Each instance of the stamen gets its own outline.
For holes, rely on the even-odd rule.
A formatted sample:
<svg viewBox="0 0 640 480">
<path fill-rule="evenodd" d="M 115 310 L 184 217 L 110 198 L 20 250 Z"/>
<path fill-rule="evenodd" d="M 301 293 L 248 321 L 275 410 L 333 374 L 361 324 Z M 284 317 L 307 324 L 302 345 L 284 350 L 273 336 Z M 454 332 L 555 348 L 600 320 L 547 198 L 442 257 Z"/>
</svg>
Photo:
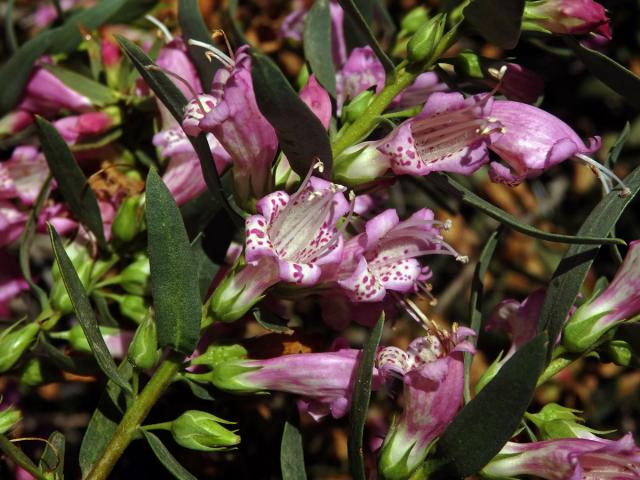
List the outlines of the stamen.
<svg viewBox="0 0 640 480">
<path fill-rule="evenodd" d="M 228 51 L 229 55 L 234 62 L 235 65 L 235 55 L 227 36 L 223 29 L 215 29 L 210 37 L 215 40 L 217 37 L 222 36 L 224 40 L 226 47 Z"/>
<path fill-rule="evenodd" d="M 198 105 L 203 115 L 206 115 L 206 110 L 199 97 L 199 95 L 187 80 L 179 75 L 175 73 L 168 70 L 164 69 L 157 65 L 149 65 L 144 67 L 144 68 L 148 70 L 159 71 L 176 79 L 185 85 L 191 94 Z"/>
<path fill-rule="evenodd" d="M 437 298 L 432 294 L 432 288 L 433 288 L 431 284 L 423 282 L 417 282 L 417 286 L 419 290 L 427 296 L 430 300 L 429 304 L 432 306 L 436 306 L 438 302 Z"/>
<path fill-rule="evenodd" d="M 233 69 L 236 63 L 228 56 L 214 46 L 204 42 L 192 39 L 188 39 L 188 45 L 198 46 L 205 49 L 209 51 L 212 56 L 224 64 L 228 68 Z"/>
<path fill-rule="evenodd" d="M 166 43 L 170 42 L 174 39 L 172 35 L 164 23 L 163 23 L 148 13 L 144 18 L 156 26 L 165 38 Z"/>
<path fill-rule="evenodd" d="M 613 182 L 618 184 L 622 189 L 622 190 L 619 194 L 620 197 L 625 197 L 631 194 L 631 191 L 619 177 L 612 171 L 603 165 L 591 158 L 585 155 L 581 154 L 577 154 L 574 156 L 583 161 L 587 164 L 593 167 L 600 173 L 607 178 Z"/>
</svg>

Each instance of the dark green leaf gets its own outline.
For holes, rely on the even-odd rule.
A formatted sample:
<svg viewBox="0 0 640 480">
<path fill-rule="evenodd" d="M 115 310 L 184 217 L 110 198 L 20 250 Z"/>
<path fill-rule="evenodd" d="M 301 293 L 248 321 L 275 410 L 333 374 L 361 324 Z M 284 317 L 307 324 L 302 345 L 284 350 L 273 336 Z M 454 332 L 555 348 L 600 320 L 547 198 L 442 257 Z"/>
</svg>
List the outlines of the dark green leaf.
<svg viewBox="0 0 640 480">
<path fill-rule="evenodd" d="M 139 431 L 142 433 L 157 458 L 170 473 L 178 480 L 196 480 L 198 479 L 185 469 L 175 458 L 156 435 L 148 431 L 140 429 Z"/>
<path fill-rule="evenodd" d="M 282 149 L 289 161 L 293 170 L 299 175 L 304 178 L 317 159 L 322 161 L 324 168 L 324 173 L 318 175 L 330 178 L 332 159 L 331 148 L 327 132 L 320 121 L 298 96 L 280 70 L 271 59 L 256 50 L 252 50 L 253 65 L 252 72 L 253 82 L 257 103 L 260 110 L 274 128 L 278 137 Z"/>
<path fill-rule="evenodd" d="M 86 97 L 89 98 L 94 105 L 101 107 L 118 102 L 118 96 L 113 90 L 85 76 L 59 66 L 53 65 L 43 65 L 44 68 L 50 72 L 68 87 Z"/>
<path fill-rule="evenodd" d="M 542 333 L 517 351 L 499 371 L 495 377 L 481 390 L 479 394 L 460 411 L 438 441 L 438 450 L 441 457 L 449 461 L 444 468 L 450 474 L 445 478 L 461 478 L 476 473 L 488 463 L 511 437 L 518 426 L 524 413 L 530 402 L 539 376 L 544 368 L 547 343 L 546 333 Z"/>
<path fill-rule="evenodd" d="M 83 437 L 79 454 L 79 462 L 82 473 L 82 478 L 86 478 L 113 435 L 126 409 L 125 398 L 121 388 L 113 382 L 109 381 L 99 400 L 98 405 L 90 420 Z M 118 368 L 119 373 L 127 380 L 131 378 L 133 371 L 133 365 L 125 358 Z"/>
<path fill-rule="evenodd" d="M 6 44 L 10 53 L 13 54 L 18 48 L 18 44 L 15 32 L 14 22 L 13 21 L 13 11 L 15 3 L 15 0 L 8 0 L 6 4 L 5 21 L 4 23 Z"/>
<path fill-rule="evenodd" d="M 192 39 L 207 43 L 211 43 L 211 39 L 210 34 L 201 14 L 197 0 L 179 0 L 178 9 L 178 18 L 184 40 Z M 197 46 L 187 45 L 189 55 L 196 67 L 202 85 L 205 92 L 209 90 L 215 71 L 221 66 L 220 62 L 214 59 L 211 61 L 205 56 L 202 48 Z"/>
<path fill-rule="evenodd" d="M 53 249 L 54 256 L 59 267 L 62 279 L 74 309 L 77 318 L 87 339 L 95 359 L 102 371 L 112 380 L 127 392 L 132 391 L 126 380 L 121 376 L 100 332 L 97 321 L 88 299 L 84 288 L 65 250 L 61 239 L 52 225 L 48 224 L 49 232 Z"/>
<path fill-rule="evenodd" d="M 30 77 L 33 66 L 39 57 L 43 55 L 49 47 L 51 42 L 51 31 L 44 31 L 22 45 L 8 60 L 0 69 L 0 83 L 3 87 L 0 90 L 0 117 L 12 109 L 21 97 L 24 87 Z"/>
<path fill-rule="evenodd" d="M 81 222 L 85 224 L 96 237 L 99 244 L 103 250 L 107 249 L 106 241 L 104 234 L 102 220 L 97 200 L 93 191 L 89 186 L 86 178 L 64 140 L 51 123 L 37 116 L 36 121 L 40 142 L 49 167 L 53 176 L 57 181 L 58 187 L 73 213 Z"/>
<path fill-rule="evenodd" d="M 294 331 L 288 327 L 288 320 L 279 317 L 273 313 L 267 310 L 263 310 L 256 308 L 253 312 L 256 322 L 266 329 L 276 333 L 285 334 L 290 334 Z"/>
<path fill-rule="evenodd" d="M 180 205 L 180 210 L 190 239 L 194 239 L 203 232 L 203 231 L 216 215 L 222 207 L 213 196 L 208 189 L 197 196 Z M 222 179 L 229 179 L 231 175 L 227 175 Z"/>
<path fill-rule="evenodd" d="M 151 284 L 158 331 L 158 342 L 161 347 L 169 346 L 177 351 L 188 355 L 192 353 L 197 344 L 200 332 L 201 312 L 200 294 L 197 276 L 193 274 L 194 270 L 193 259 L 189 240 L 178 208 L 170 192 L 155 170 L 150 170 L 147 178 L 146 189 L 146 215 Z"/>
<path fill-rule="evenodd" d="M 218 265 L 212 261 L 204 250 L 202 242 L 203 238 L 203 235 L 198 235 L 191 244 L 191 250 L 194 261 L 195 269 L 195 275 L 198 281 L 200 295 L 200 299 L 203 303 L 206 298 L 213 280 L 220 268 L 220 265 Z"/>
<path fill-rule="evenodd" d="M 350 429 L 348 444 L 349 461 L 350 473 L 355 480 L 365 480 L 365 473 L 363 447 L 363 433 L 370 399 L 372 374 L 376 352 L 381 337 L 384 324 L 384 312 L 379 318 L 369 337 L 362 351 L 356 373 L 352 403 L 349 419 Z"/>
<path fill-rule="evenodd" d="M 615 238 L 605 238 L 589 236 L 575 236 L 556 234 L 545 232 L 523 223 L 514 216 L 479 197 L 451 177 L 446 175 L 439 174 L 435 175 L 430 175 L 428 179 L 410 177 L 410 181 L 423 189 L 425 183 L 431 181 L 442 187 L 448 192 L 455 194 L 461 200 L 503 224 L 508 226 L 513 229 L 529 236 L 552 242 L 572 244 L 624 244 L 623 240 Z"/>
<path fill-rule="evenodd" d="M 64 466 L 65 444 L 65 438 L 63 434 L 55 430 L 48 438 L 48 443 L 39 461 L 39 467 L 45 474 L 45 475 L 53 480 L 64 480 Z"/>
<path fill-rule="evenodd" d="M 37 355 L 46 358 L 48 363 L 53 365 L 63 371 L 79 375 L 94 375 L 96 372 L 95 364 L 85 361 L 78 361 L 62 352 L 49 342 L 45 334 L 41 333 L 38 338 L 37 350 L 36 351 Z"/>
<path fill-rule="evenodd" d="M 629 136 L 631 130 L 629 121 L 628 123 L 627 121 L 623 130 L 618 137 L 615 143 L 609 152 L 605 164 L 608 168 L 612 168 L 616 163 L 621 152 Z"/>
<path fill-rule="evenodd" d="M 11 459 L 24 470 L 38 480 L 48 480 L 28 456 L 24 454 L 24 452 L 4 435 L 0 433 L 0 450 L 6 454 L 2 455 Z"/>
<path fill-rule="evenodd" d="M 573 305 L 588 271 L 599 250 L 599 246 L 573 245 L 566 252 L 555 271 L 548 288 L 539 318 L 539 329 L 546 329 L 550 339 L 556 339 L 561 330 L 567 315 Z M 587 218 L 579 230 L 578 235 L 590 236 L 595 235 L 607 235 L 614 226 L 626 208 L 640 190 L 640 167 L 638 167 L 624 179 L 626 185 L 631 190 L 631 194 L 625 197 L 620 197 L 619 192 L 613 191 L 600 201 Z"/>
<path fill-rule="evenodd" d="M 184 377 L 180 379 L 187 384 L 191 391 L 194 396 L 200 399 L 208 401 L 215 401 L 215 397 L 209 392 L 208 388 L 202 385 L 187 378 Z"/>
<path fill-rule="evenodd" d="M 621 95 L 627 101 L 635 107 L 640 109 L 640 77 L 605 55 L 582 45 L 577 41 L 572 38 L 565 37 L 565 42 L 574 52 L 579 59 L 583 62 L 590 72 L 606 85 Z"/>
<path fill-rule="evenodd" d="M 48 175 L 40 190 L 34 206 L 30 213 L 29 217 L 20 238 L 19 261 L 22 274 L 25 279 L 36 296 L 42 309 L 48 305 L 48 296 L 43 289 L 36 285 L 31 274 L 30 261 L 31 245 L 35 234 L 38 218 L 46 200 L 49 195 L 50 187 L 52 176 Z"/>
<path fill-rule="evenodd" d="M 305 470 L 304 454 L 302 442 L 302 438 L 298 429 L 293 425 L 287 421 L 284 426 L 281 444 L 280 455 L 281 472 L 283 480 L 304 480 L 307 478 Z"/>
<path fill-rule="evenodd" d="M 317 0 L 313 4 L 305 19 L 303 44 L 305 57 L 320 84 L 335 98 L 336 94 L 336 73 L 332 56 L 331 24 L 331 20 L 328 0 Z"/>
<path fill-rule="evenodd" d="M 483 285 L 483 280 L 495 251 L 501 231 L 500 227 L 499 229 L 493 232 L 487 241 L 479 257 L 475 268 L 471 286 L 471 295 L 469 305 L 469 325 L 478 336 L 482 322 L 482 300 L 484 288 Z M 471 400 L 469 384 L 471 366 L 473 359 L 473 355 L 468 352 L 464 352 L 464 371 L 465 375 L 464 394 L 465 402 L 467 403 Z M 474 346 L 477 342 L 477 336 L 469 340 Z"/>
<path fill-rule="evenodd" d="M 338 0 L 338 2 L 343 9 L 346 15 L 363 37 L 367 39 L 367 42 L 383 65 L 388 75 L 392 74 L 395 70 L 395 65 L 385 52 L 376 39 L 366 19 L 354 1 L 355 0 Z"/>
<path fill-rule="evenodd" d="M 502 48 L 509 49 L 513 49 L 518 44 L 525 2 L 524 0 L 511 0 L 507 1 L 499 0 L 473 0 L 463 11 L 464 18 L 477 32 L 490 42 Z"/>
</svg>

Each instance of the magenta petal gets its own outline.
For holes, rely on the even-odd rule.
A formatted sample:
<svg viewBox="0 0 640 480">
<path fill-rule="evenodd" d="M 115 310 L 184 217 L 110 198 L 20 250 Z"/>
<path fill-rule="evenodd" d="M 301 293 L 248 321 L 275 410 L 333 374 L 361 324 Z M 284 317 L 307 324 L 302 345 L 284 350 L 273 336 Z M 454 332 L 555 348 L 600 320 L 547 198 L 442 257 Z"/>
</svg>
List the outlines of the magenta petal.
<svg viewBox="0 0 640 480">
<path fill-rule="evenodd" d="M 366 240 L 366 248 L 369 249 L 379 242 L 379 240 L 400 222 L 399 218 L 395 209 L 387 209 L 370 220 L 365 224 Z"/>
<path fill-rule="evenodd" d="M 332 107 L 330 98 L 327 92 L 318 82 L 314 74 L 312 74 L 304 88 L 300 92 L 300 97 L 303 101 L 311 110 L 321 122 L 323 126 L 327 129 L 332 115 Z"/>
</svg>

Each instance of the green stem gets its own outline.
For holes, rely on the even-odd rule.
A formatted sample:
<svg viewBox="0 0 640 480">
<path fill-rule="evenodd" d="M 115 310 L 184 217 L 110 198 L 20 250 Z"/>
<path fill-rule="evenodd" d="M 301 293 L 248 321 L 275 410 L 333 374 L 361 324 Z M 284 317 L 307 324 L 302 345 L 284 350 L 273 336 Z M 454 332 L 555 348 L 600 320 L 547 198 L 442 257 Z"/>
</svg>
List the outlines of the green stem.
<svg viewBox="0 0 640 480">
<path fill-rule="evenodd" d="M 152 430 L 165 430 L 169 431 L 171 430 L 172 422 L 161 422 L 163 423 L 159 423 L 147 425 L 140 427 L 143 430 L 149 431 Z"/>
<path fill-rule="evenodd" d="M 104 480 L 108 478 L 116 463 L 134 437 L 136 432 L 156 402 L 178 372 L 184 358 L 182 355 L 172 352 L 160 365 L 143 390 L 128 409 L 102 454 L 87 477 L 87 480 Z"/>
<path fill-rule="evenodd" d="M 581 357 L 574 357 L 568 358 L 564 357 L 560 357 L 553 360 L 547 367 L 537 382 L 537 386 L 541 385 L 553 377 L 562 370 Z"/>
<path fill-rule="evenodd" d="M 29 473 L 38 480 L 47 480 L 45 476 L 29 458 L 23 453 L 21 449 L 16 446 L 5 436 L 0 434 L 0 449 L 18 465 Z"/>
</svg>

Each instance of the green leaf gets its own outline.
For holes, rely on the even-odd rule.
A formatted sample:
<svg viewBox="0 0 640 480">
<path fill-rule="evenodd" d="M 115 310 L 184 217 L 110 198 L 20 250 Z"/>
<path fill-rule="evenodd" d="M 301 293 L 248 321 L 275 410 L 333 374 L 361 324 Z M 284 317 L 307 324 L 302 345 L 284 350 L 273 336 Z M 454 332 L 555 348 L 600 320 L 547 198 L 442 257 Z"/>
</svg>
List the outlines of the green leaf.
<svg viewBox="0 0 640 480">
<path fill-rule="evenodd" d="M 531 400 L 539 376 L 544 368 L 547 344 L 546 334 L 542 333 L 517 351 L 500 370 L 494 378 L 481 390 L 479 394 L 462 409 L 448 427 L 438 441 L 438 451 L 441 457 L 447 461 L 445 468 L 448 474 L 447 478 L 462 478 L 476 473 L 488 463 L 511 437 L 518 426 Z"/>
<path fill-rule="evenodd" d="M 191 250 L 194 261 L 195 269 L 195 275 L 198 281 L 200 295 L 200 299 L 202 302 L 206 299 L 213 280 L 220 268 L 220 265 L 218 265 L 212 261 L 204 250 L 202 242 L 203 238 L 203 235 L 198 235 L 191 243 Z"/>
<path fill-rule="evenodd" d="M 253 312 L 254 318 L 259 325 L 270 331 L 281 334 L 291 334 L 295 332 L 292 329 L 288 327 L 288 320 L 279 317 L 273 313 L 265 309 L 256 308 Z"/>
<path fill-rule="evenodd" d="M 41 188 L 33 208 L 30 213 L 20 238 L 19 259 L 20 266 L 23 276 L 36 296 L 42 309 L 48 305 L 48 294 L 34 282 L 31 272 L 30 263 L 31 245 L 36 232 L 37 220 L 43 207 L 45 202 L 49 195 L 52 177 L 49 173 Z"/>
<path fill-rule="evenodd" d="M 574 52 L 579 59 L 583 62 L 590 72 L 606 85 L 621 95 L 627 101 L 635 107 L 640 109 L 640 78 L 632 72 L 612 59 L 601 53 L 584 46 L 574 39 L 569 37 L 565 37 L 564 41 Z"/>
<path fill-rule="evenodd" d="M 5 19 L 4 25 L 5 33 L 5 38 L 6 44 L 10 53 L 13 54 L 18 48 L 18 46 L 13 19 L 13 11 L 15 3 L 15 0 L 8 0 L 6 4 Z"/>
<path fill-rule="evenodd" d="M 343 9 L 345 14 L 362 36 L 366 39 L 368 44 L 372 49 L 382 64 L 388 75 L 395 73 L 395 66 L 393 62 L 385 52 L 376 39 L 366 19 L 354 1 L 355 0 L 338 0 L 338 2 Z"/>
<path fill-rule="evenodd" d="M 587 236 L 576 235 L 576 236 L 548 233 L 531 226 L 522 222 L 514 216 L 486 201 L 472 192 L 448 175 L 438 174 L 433 174 L 427 179 L 411 177 L 409 180 L 423 190 L 427 182 L 432 182 L 457 196 L 461 201 L 474 207 L 478 210 L 492 218 L 509 227 L 526 235 L 547 241 L 560 243 L 573 244 L 622 244 L 626 243 L 622 239 Z"/>
<path fill-rule="evenodd" d="M 122 389 L 113 382 L 109 381 L 99 400 L 98 405 L 91 418 L 83 436 L 79 454 L 79 462 L 82 473 L 82 479 L 86 477 L 102 454 L 104 449 L 110 440 L 126 410 L 126 403 Z M 127 380 L 131 378 L 133 371 L 133 365 L 125 358 L 118 368 L 119 373 Z"/>
<path fill-rule="evenodd" d="M 309 63 L 311 70 L 315 75 L 320 84 L 325 88 L 332 97 L 336 98 L 336 73 L 332 56 L 331 31 L 331 20 L 328 0 L 317 0 L 313 4 L 306 16 L 304 23 L 303 44 L 305 57 Z"/>
<path fill-rule="evenodd" d="M 556 339 L 562 328 L 567 315 L 573 305 L 591 265 L 599 252 L 599 246 L 573 245 L 566 252 L 555 271 L 550 282 L 541 311 L 539 319 L 539 329 L 546 329 L 550 339 Z M 601 200 L 589 215 L 578 231 L 578 235 L 607 235 L 614 226 L 624 211 L 640 190 L 640 167 L 636 167 L 624 180 L 627 187 L 631 190 L 631 194 L 625 197 L 620 197 L 619 192 L 613 191 Z"/>
<path fill-rule="evenodd" d="M 54 256 L 59 267 L 62 279 L 74 309 L 77 318 L 87 339 L 95 359 L 101 369 L 105 375 L 126 391 L 131 393 L 131 388 L 125 379 L 121 376 L 100 332 L 97 321 L 88 299 L 84 288 L 65 250 L 61 239 L 53 226 L 48 224 L 49 233 L 51 240 Z"/>
<path fill-rule="evenodd" d="M 55 480 L 64 480 L 64 474 L 65 436 L 56 430 L 49 436 L 47 445 L 39 461 L 39 468 L 44 472 L 46 477 Z"/>
<path fill-rule="evenodd" d="M 248 40 L 245 37 L 240 24 L 237 19 L 237 14 L 238 0 L 227 0 L 227 13 L 226 20 L 228 21 L 232 37 L 236 45 L 245 44 L 249 44 Z"/>
<path fill-rule="evenodd" d="M 139 430 L 147 441 L 157 458 L 170 473 L 178 480 L 196 480 L 198 479 L 185 469 L 176 459 L 156 435 L 148 431 L 141 429 Z"/>
<path fill-rule="evenodd" d="M 113 90 L 83 75 L 56 65 L 46 64 L 42 66 L 61 81 L 68 87 L 82 95 L 90 99 L 93 104 L 99 107 L 103 107 L 110 104 L 118 102 L 118 95 Z"/>
<path fill-rule="evenodd" d="M 500 228 L 493 232 L 487 241 L 478 259 L 474 272 L 471 285 L 471 293 L 469 305 L 469 325 L 478 335 L 482 322 L 482 300 L 484 288 L 483 284 L 483 280 L 495 251 L 502 229 Z M 465 380 L 464 387 L 464 392 L 465 404 L 471 400 L 469 383 L 470 377 L 470 372 L 473 359 L 473 355 L 468 352 L 464 352 L 464 376 Z M 477 342 L 478 336 L 467 340 L 475 346 Z"/>
<path fill-rule="evenodd" d="M 33 66 L 39 57 L 43 55 L 49 47 L 51 42 L 51 31 L 44 31 L 39 34 L 22 45 L 8 60 L 0 69 L 0 83 L 3 87 L 0 91 L 0 116 L 10 111 L 16 104 L 22 95 L 24 87 L 30 77 Z"/>
<path fill-rule="evenodd" d="M 514 49 L 518 43 L 520 36 L 521 25 L 525 2 L 524 0 L 511 0 L 507 1 L 497 0 L 473 0 L 463 11 L 464 18 L 480 35 L 490 42 L 504 49 Z"/>
<path fill-rule="evenodd" d="M 102 220 L 97 200 L 93 191 L 89 186 L 86 178 L 64 140 L 51 123 L 40 117 L 36 117 L 36 121 L 40 142 L 49 167 L 53 176 L 56 180 L 59 189 L 75 217 L 85 224 L 96 237 L 101 249 L 106 250 L 107 246 L 104 234 Z"/>
<path fill-rule="evenodd" d="M 332 162 L 332 154 L 328 134 L 320 121 L 298 96 L 280 70 L 271 59 L 253 48 L 251 52 L 253 62 L 252 75 L 255 94 L 258 106 L 261 112 L 275 129 L 282 149 L 289 161 L 293 170 L 299 175 L 304 178 L 317 159 L 322 161 L 324 168 L 323 177 L 330 178 Z"/>
<path fill-rule="evenodd" d="M 303 451 L 302 438 L 298 429 L 293 425 L 287 421 L 284 426 L 281 444 L 280 455 L 281 472 L 283 480 L 304 480 L 307 478 L 305 470 L 304 453 Z"/>
<path fill-rule="evenodd" d="M 187 100 L 179 89 L 161 71 L 148 69 L 149 66 L 154 65 L 153 61 L 135 44 L 120 36 L 116 36 L 119 43 L 137 70 L 148 85 L 180 125 Z M 208 188 L 216 199 L 225 209 L 236 222 L 237 216 L 231 208 L 223 192 L 221 181 L 215 168 L 215 164 L 207 140 L 203 133 L 196 137 L 187 136 L 192 144 L 199 158 L 204 178 Z"/>
<path fill-rule="evenodd" d="M 192 39 L 207 43 L 211 43 L 211 39 L 209 31 L 202 17 L 197 0 L 179 0 L 178 7 L 178 19 L 185 41 Z M 192 46 L 187 43 L 187 48 L 189 56 L 194 63 L 204 90 L 208 91 L 214 76 L 215 72 L 222 64 L 216 59 L 210 60 L 205 56 L 202 48 L 197 46 Z"/>
<path fill-rule="evenodd" d="M 179 352 L 188 355 L 192 353 L 198 342 L 200 331 L 201 314 L 200 293 L 197 276 L 193 274 L 194 268 L 191 246 L 178 208 L 170 192 L 156 171 L 152 169 L 148 174 L 146 186 L 146 214 L 151 285 L 158 332 L 158 342 L 161 347 L 169 346 Z"/>
<path fill-rule="evenodd" d="M 615 143 L 612 147 L 609 152 L 606 160 L 604 164 L 606 167 L 611 168 L 615 165 L 621 152 L 624 147 L 629 136 L 631 131 L 630 123 L 627 121 L 623 130 L 618 137 Z"/>
<path fill-rule="evenodd" d="M 47 362 L 64 371 L 79 375 L 95 375 L 96 371 L 95 366 L 92 362 L 88 362 L 81 360 L 77 360 L 63 353 L 50 343 L 45 334 L 41 332 L 38 339 L 36 354 L 39 356 L 46 358 Z"/>
<path fill-rule="evenodd" d="M 385 318 L 383 313 L 379 318 L 369 337 L 361 353 L 356 373 L 352 403 L 349 419 L 350 429 L 348 442 L 349 464 L 351 475 L 356 480 L 365 480 L 365 473 L 363 447 L 363 435 L 367 412 L 370 400 L 372 374 L 376 352 L 382 333 Z"/>
</svg>

